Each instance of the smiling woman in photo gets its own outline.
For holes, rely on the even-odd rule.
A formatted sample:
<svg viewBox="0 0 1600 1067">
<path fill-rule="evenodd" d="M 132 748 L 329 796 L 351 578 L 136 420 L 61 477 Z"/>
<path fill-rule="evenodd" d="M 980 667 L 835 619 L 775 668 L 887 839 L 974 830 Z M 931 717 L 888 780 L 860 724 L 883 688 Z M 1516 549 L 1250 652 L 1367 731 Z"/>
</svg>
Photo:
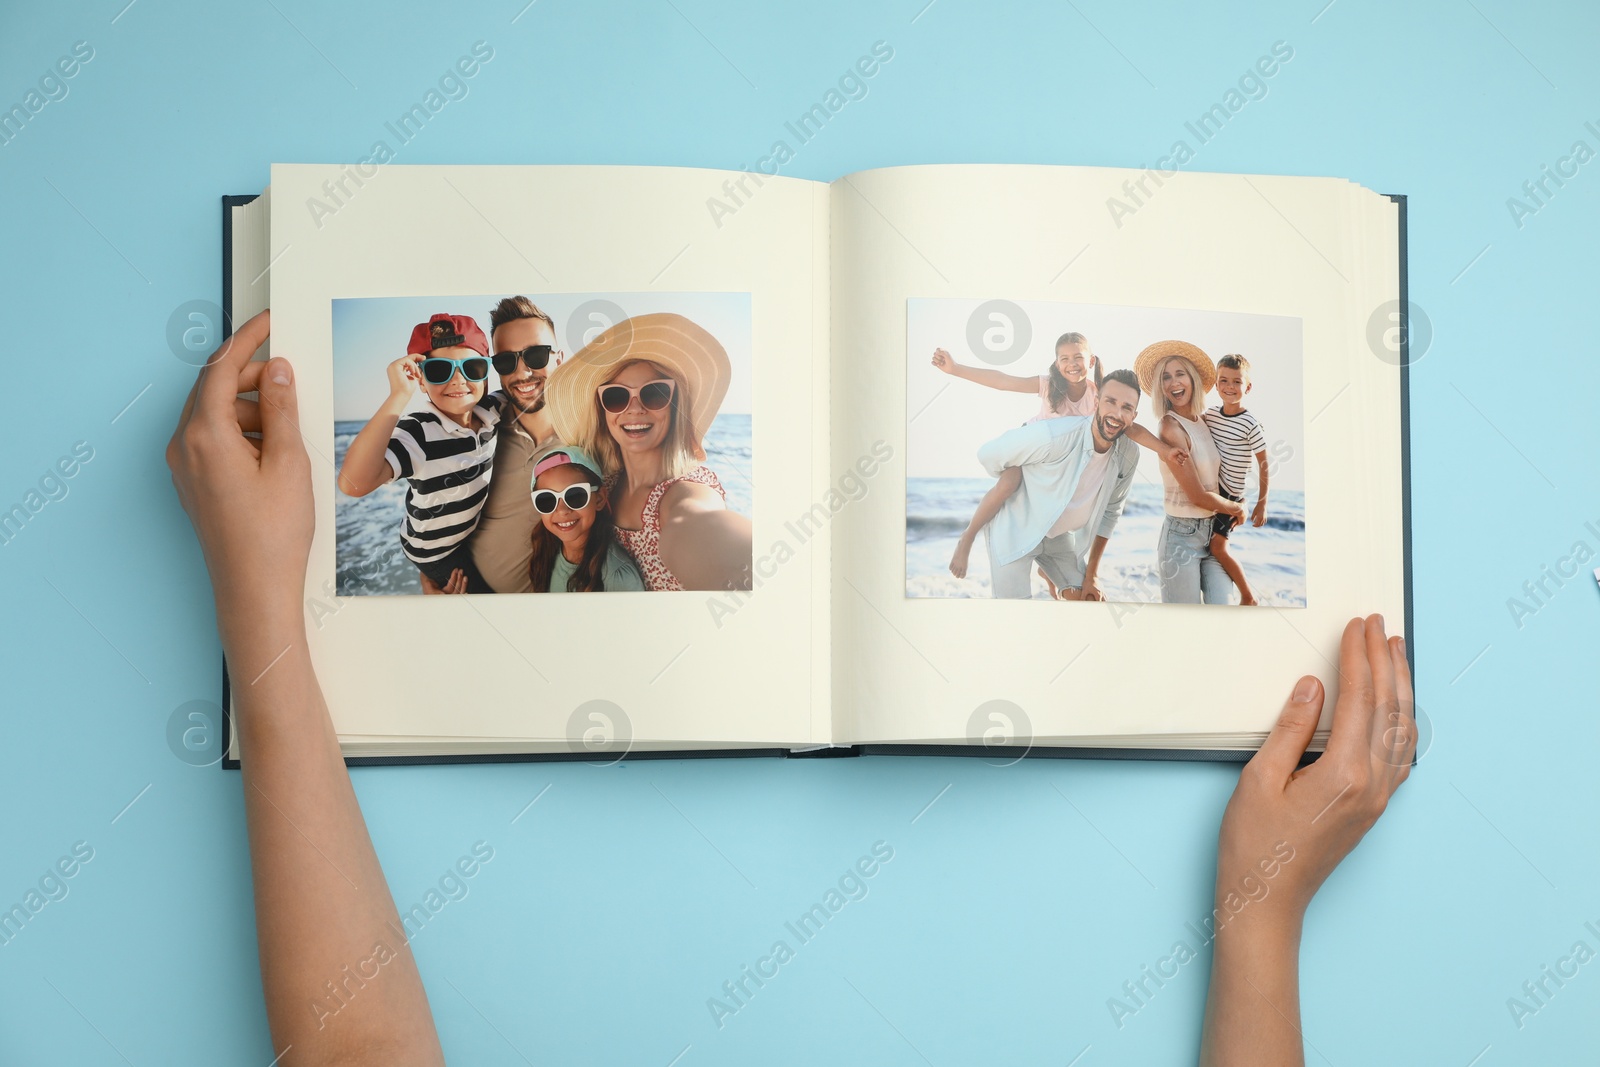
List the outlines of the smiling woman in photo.
<svg viewBox="0 0 1600 1067">
<path fill-rule="evenodd" d="M 559 438 L 586 451 L 600 463 L 620 544 L 636 559 L 647 589 L 654 591 L 746 589 L 751 588 L 751 520 L 727 508 L 724 489 L 716 473 L 705 465 L 704 438 L 727 392 L 732 372 L 725 349 L 710 333 L 682 315 L 659 313 L 625 319 L 599 334 L 550 378 L 550 414 Z"/>
<path fill-rule="evenodd" d="M 1164 520 L 1158 539 L 1157 548 L 1161 601 L 1167 603 L 1228 604 L 1232 582 L 1209 548 L 1213 515 L 1223 511 L 1243 520 L 1242 505 L 1219 494 L 1220 456 L 1202 417 L 1205 396 L 1215 384 L 1216 370 L 1210 358 L 1196 345 L 1171 339 L 1147 346 L 1136 359 L 1135 370 L 1145 391 L 1152 395 L 1155 414 L 1161 419 L 1158 431 L 1165 444 L 1188 452 L 1188 462 L 1162 462 Z"/>
</svg>

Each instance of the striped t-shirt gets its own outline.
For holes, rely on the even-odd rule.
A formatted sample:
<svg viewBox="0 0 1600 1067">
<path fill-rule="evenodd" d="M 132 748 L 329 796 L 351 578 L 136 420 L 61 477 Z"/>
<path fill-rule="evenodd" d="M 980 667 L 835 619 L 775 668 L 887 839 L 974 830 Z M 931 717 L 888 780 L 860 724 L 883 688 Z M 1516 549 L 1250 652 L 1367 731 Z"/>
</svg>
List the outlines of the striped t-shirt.
<svg viewBox="0 0 1600 1067">
<path fill-rule="evenodd" d="M 400 418 L 390 437 L 385 456 L 396 477 L 409 480 L 401 536 L 404 553 L 413 563 L 424 564 L 442 559 L 474 531 L 487 496 L 499 422 L 509 403 L 504 393 L 488 393 L 473 410 L 478 427 L 470 429 L 449 418 L 430 403 Z"/>
<path fill-rule="evenodd" d="M 1203 417 L 1220 457 L 1219 482 L 1223 491 L 1234 499 L 1243 500 L 1246 479 L 1253 464 L 1255 454 L 1266 449 L 1263 431 L 1259 421 L 1246 409 L 1232 415 L 1226 414 L 1219 404 L 1205 411 Z"/>
</svg>

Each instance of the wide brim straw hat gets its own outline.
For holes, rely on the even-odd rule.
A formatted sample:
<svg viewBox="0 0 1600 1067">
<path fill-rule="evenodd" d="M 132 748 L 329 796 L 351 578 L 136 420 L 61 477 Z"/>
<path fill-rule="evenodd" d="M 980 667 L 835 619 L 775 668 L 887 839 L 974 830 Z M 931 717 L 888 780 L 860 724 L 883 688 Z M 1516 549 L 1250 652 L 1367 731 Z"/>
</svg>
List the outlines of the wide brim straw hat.
<svg viewBox="0 0 1600 1067">
<path fill-rule="evenodd" d="M 1134 370 L 1146 394 L 1154 396 L 1156 392 L 1155 376 L 1164 359 L 1173 356 L 1182 356 L 1189 360 L 1195 367 L 1200 376 L 1200 391 L 1202 395 L 1210 391 L 1216 382 L 1215 366 L 1209 356 L 1195 344 L 1179 340 L 1165 340 L 1149 345 L 1139 353 L 1134 364 Z"/>
<path fill-rule="evenodd" d="M 551 374 L 548 389 L 548 406 L 555 433 L 561 441 L 583 445 L 599 434 L 596 391 L 628 363 L 645 360 L 664 368 L 689 394 L 690 407 L 687 413 L 696 437 L 703 440 L 726 395 L 733 371 L 724 347 L 707 330 L 680 314 L 658 313 L 627 318 L 606 329 Z"/>
</svg>

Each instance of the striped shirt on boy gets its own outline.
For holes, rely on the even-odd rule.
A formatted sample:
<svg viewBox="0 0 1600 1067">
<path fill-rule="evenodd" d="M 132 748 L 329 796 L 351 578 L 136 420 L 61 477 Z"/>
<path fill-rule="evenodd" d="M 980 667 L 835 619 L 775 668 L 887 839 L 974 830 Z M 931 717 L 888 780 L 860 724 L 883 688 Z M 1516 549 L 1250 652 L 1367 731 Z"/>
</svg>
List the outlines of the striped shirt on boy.
<svg viewBox="0 0 1600 1067">
<path fill-rule="evenodd" d="M 1220 405 L 1206 410 L 1203 416 L 1220 457 L 1219 483 L 1225 494 L 1234 499 L 1243 501 L 1247 476 L 1254 462 L 1255 454 L 1266 449 L 1261 423 L 1246 409 L 1232 415 L 1226 414 Z"/>
<path fill-rule="evenodd" d="M 400 418 L 390 437 L 385 456 L 396 477 L 409 480 L 401 536 L 404 553 L 412 562 L 423 564 L 441 560 L 469 536 L 477 523 L 487 497 L 499 421 L 507 409 L 508 399 L 499 391 L 486 395 L 473 410 L 477 428 L 464 427 L 428 403 Z"/>
</svg>

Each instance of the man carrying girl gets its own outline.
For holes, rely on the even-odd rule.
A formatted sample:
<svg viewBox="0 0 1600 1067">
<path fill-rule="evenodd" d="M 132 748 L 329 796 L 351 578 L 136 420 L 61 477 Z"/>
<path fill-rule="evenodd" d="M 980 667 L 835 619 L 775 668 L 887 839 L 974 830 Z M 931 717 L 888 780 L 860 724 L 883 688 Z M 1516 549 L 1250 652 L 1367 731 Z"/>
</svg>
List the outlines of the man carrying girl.
<svg viewBox="0 0 1600 1067">
<path fill-rule="evenodd" d="M 997 390 L 1039 395 L 1041 409 L 1023 425 L 1047 419 L 1070 416 L 1094 416 L 1104 378 L 1101 364 L 1083 333 L 1069 332 L 1060 335 L 1055 346 L 1055 358 L 1046 372 L 1035 376 L 1018 376 L 990 368 L 971 367 L 957 363 L 946 349 L 936 349 L 931 363 L 942 372 Z M 971 549 L 978 532 L 991 522 L 1022 482 L 1022 471 L 1014 466 L 1002 470 L 994 486 L 985 494 L 966 529 L 962 532 L 950 563 L 950 572 L 957 578 L 966 577 Z M 1158 453 L 1167 463 L 1180 456 L 1182 450 L 1172 448 L 1140 425 L 1132 422 L 1125 431 L 1129 439 Z M 1047 576 L 1053 588 L 1057 584 Z"/>
</svg>

